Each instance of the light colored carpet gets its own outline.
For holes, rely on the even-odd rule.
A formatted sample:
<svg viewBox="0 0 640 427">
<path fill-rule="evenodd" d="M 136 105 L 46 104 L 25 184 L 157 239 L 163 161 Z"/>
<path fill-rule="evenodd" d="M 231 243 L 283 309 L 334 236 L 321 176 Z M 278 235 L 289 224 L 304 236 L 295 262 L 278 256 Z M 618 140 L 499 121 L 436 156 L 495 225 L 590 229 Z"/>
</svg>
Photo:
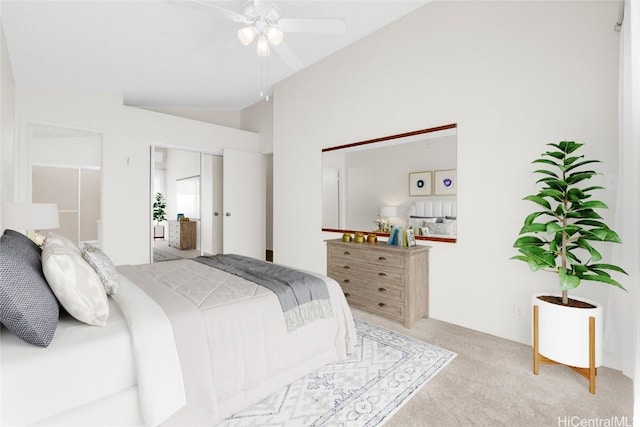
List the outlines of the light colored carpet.
<svg viewBox="0 0 640 427">
<path fill-rule="evenodd" d="M 383 424 L 435 375 L 446 367 L 456 355 L 452 352 L 361 320 L 356 320 L 357 341 L 354 354 L 347 360 L 327 365 L 287 386 L 261 402 L 223 421 L 218 426 L 238 427 L 278 426 L 283 427 L 316 426 L 375 427 Z"/>
<path fill-rule="evenodd" d="M 155 248 L 154 247 L 153 254 L 153 261 L 155 262 L 159 262 L 171 260 L 181 259 L 181 257 L 175 255 L 167 251 L 161 249 Z"/>
<path fill-rule="evenodd" d="M 359 318 L 457 353 L 457 357 L 424 387 L 386 423 L 384 427 L 403 427 L 494 426 L 527 427 L 547 426 L 553 427 L 592 426 L 632 426 L 633 392 L 632 380 L 618 371 L 602 367 L 598 369 L 596 395 L 589 394 L 587 380 L 566 367 L 557 365 L 542 365 L 538 376 L 532 373 L 532 347 L 431 319 L 421 319 L 410 329 L 406 329 L 399 323 L 353 308 L 354 317 Z"/>
</svg>

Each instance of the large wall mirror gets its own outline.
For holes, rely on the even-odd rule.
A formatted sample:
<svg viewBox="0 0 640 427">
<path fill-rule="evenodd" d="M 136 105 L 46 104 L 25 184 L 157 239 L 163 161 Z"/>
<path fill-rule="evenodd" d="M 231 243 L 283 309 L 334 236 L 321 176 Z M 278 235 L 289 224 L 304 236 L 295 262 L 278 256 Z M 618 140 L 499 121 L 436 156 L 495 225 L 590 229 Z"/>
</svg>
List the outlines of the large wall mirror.
<svg viewBox="0 0 640 427">
<path fill-rule="evenodd" d="M 450 242 L 457 242 L 457 123 L 440 126 L 333 147 L 323 148 L 322 153 L 323 162 L 322 179 L 323 218 L 322 229 L 329 232 L 373 232 L 382 236 L 388 235 L 389 226 L 398 226 L 415 229 L 416 239 Z"/>
</svg>

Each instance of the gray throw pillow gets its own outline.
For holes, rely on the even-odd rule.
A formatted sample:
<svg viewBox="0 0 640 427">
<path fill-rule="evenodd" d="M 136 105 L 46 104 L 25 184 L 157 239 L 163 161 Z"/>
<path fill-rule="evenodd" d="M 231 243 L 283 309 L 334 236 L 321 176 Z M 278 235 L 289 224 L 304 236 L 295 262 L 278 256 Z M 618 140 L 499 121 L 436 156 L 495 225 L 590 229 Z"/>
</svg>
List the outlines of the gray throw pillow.
<svg viewBox="0 0 640 427">
<path fill-rule="evenodd" d="M 0 239 L 0 322 L 4 325 L 13 333 L 27 343 L 43 347 L 48 346 L 53 338 L 58 322 L 59 308 L 57 300 L 49 287 L 43 274 L 40 258 L 40 250 L 29 238 L 11 230 L 6 230 Z"/>
<path fill-rule="evenodd" d="M 16 253 L 17 257 L 30 265 L 37 270 L 42 271 L 41 258 L 41 254 L 42 250 L 29 238 L 23 234 L 10 229 L 6 229 L 2 237 L 7 248 Z"/>
<path fill-rule="evenodd" d="M 111 260 L 100 248 L 86 243 L 82 251 L 82 256 L 95 271 L 100 279 L 107 295 L 116 295 L 119 289 L 119 277 Z"/>
</svg>

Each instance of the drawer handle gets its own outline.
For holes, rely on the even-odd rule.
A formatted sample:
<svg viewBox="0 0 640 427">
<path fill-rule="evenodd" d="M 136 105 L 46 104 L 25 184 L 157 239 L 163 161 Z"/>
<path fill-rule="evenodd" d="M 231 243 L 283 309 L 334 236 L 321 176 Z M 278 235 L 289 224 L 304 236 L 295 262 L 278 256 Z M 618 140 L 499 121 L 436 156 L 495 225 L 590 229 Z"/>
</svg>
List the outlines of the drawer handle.
<svg viewBox="0 0 640 427">
<path fill-rule="evenodd" d="M 346 269 L 346 270 L 350 269 L 350 266 L 346 265 L 342 267 L 344 268 L 342 269 Z"/>
<path fill-rule="evenodd" d="M 350 255 L 352 254 L 348 251 L 346 251 L 342 254 L 345 255 Z"/>
<path fill-rule="evenodd" d="M 379 271 L 378 276 L 382 277 L 386 277 L 387 276 L 386 273 L 382 272 L 380 272 Z"/>
<path fill-rule="evenodd" d="M 350 298 L 350 294 L 348 293 L 344 293 L 344 296 L 348 298 L 349 296 Z"/>
<path fill-rule="evenodd" d="M 343 283 L 348 284 L 352 282 L 348 279 L 344 279 L 343 282 Z"/>
<path fill-rule="evenodd" d="M 379 303 L 378 306 L 382 308 L 386 308 L 386 304 L 382 303 Z"/>
<path fill-rule="evenodd" d="M 378 289 L 378 291 L 382 293 L 386 293 L 387 291 L 386 289 L 381 287 L 381 288 Z"/>
<path fill-rule="evenodd" d="M 381 261 L 385 261 L 387 260 L 386 257 L 382 256 L 378 257 L 378 260 Z"/>
</svg>

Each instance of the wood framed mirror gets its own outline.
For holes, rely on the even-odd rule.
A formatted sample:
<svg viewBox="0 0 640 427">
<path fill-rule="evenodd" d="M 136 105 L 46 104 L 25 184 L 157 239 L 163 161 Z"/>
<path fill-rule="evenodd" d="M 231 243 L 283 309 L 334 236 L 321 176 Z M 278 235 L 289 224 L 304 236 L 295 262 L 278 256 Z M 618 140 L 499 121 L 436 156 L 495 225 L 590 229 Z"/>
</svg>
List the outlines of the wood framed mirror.
<svg viewBox="0 0 640 427">
<path fill-rule="evenodd" d="M 336 146 L 322 149 L 322 187 L 323 213 L 322 230 L 328 232 L 376 234 L 383 237 L 389 235 L 388 226 L 415 228 L 416 239 L 456 243 L 457 237 L 457 123 L 445 125 Z M 380 227 L 386 224 L 386 230 Z"/>
</svg>

